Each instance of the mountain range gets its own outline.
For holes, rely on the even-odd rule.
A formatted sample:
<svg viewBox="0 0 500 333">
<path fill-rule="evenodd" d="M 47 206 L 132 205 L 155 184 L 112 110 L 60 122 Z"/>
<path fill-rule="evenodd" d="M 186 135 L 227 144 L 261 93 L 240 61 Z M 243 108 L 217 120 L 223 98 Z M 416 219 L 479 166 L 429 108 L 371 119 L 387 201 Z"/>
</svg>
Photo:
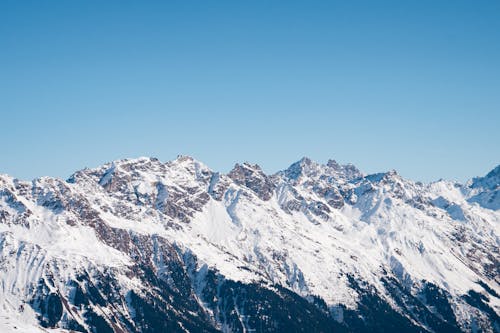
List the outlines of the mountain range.
<svg viewBox="0 0 500 333">
<path fill-rule="evenodd" d="M 342 165 L 331 159 L 324 165 L 305 157 L 282 171 L 268 176 L 257 164 L 239 163 L 227 174 L 217 172 L 189 156 L 180 156 L 172 161 L 162 162 L 155 158 L 123 159 L 96 168 L 77 171 L 66 180 L 48 177 L 27 181 L 0 174 L 0 332 L 403 332 L 500 332 L 500 165 L 484 176 L 474 178 L 464 184 L 443 180 L 424 184 L 403 178 L 395 171 L 366 175 L 352 164 Z"/>
</svg>

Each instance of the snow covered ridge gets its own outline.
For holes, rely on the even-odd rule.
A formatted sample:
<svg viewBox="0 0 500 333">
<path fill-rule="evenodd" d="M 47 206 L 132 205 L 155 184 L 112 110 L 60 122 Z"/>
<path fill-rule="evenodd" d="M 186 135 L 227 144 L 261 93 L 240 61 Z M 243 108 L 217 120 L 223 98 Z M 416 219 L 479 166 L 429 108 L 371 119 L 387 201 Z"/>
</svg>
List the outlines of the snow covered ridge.
<svg viewBox="0 0 500 333">
<path fill-rule="evenodd" d="M 0 332 L 158 332 L 171 331 L 242 332 L 246 331 L 433 332 L 500 332 L 500 165 L 483 177 L 475 178 L 465 184 L 443 181 L 424 184 L 404 179 L 395 172 L 366 175 L 352 165 L 341 165 L 332 160 L 323 165 L 306 158 L 273 175 L 266 175 L 259 166 L 248 163 L 239 164 L 228 174 L 218 173 L 190 157 L 182 156 L 165 164 L 152 157 L 116 161 L 97 168 L 78 171 L 66 181 L 45 177 L 28 182 L 0 175 Z"/>
</svg>

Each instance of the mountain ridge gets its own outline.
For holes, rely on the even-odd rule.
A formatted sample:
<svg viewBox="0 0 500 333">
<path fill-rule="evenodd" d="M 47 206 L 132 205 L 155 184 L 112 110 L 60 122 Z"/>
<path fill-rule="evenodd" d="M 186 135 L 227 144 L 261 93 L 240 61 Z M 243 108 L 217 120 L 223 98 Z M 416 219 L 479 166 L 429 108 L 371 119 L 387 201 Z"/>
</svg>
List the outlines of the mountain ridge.
<svg viewBox="0 0 500 333">
<path fill-rule="evenodd" d="M 307 308 L 319 331 L 367 331 L 388 330 L 375 319 L 383 313 L 390 313 L 386 324 L 404 331 L 499 331 L 499 224 L 497 170 L 463 184 L 447 181 L 438 181 L 425 184 L 404 179 L 393 171 L 366 176 L 352 164 L 340 165 L 332 160 L 322 165 L 305 157 L 282 171 L 267 176 L 257 164 L 239 163 L 227 174 L 216 172 L 189 156 L 180 156 L 174 160 L 163 163 L 154 158 L 124 159 L 77 171 L 66 180 L 42 176 L 28 183 L 4 175 L 0 177 L 1 279 L 3 283 L 0 304 L 8 315 L 0 322 L 4 330 L 23 325 L 23 315 L 33 331 L 43 326 L 47 330 L 76 329 L 82 331 L 143 331 L 180 330 L 188 324 L 194 330 L 244 331 L 250 329 L 285 327 L 297 332 L 305 327 L 284 315 L 277 308 L 306 320 L 297 310 Z M 163 309 L 157 308 L 149 300 L 166 304 Z M 113 297 L 95 296 L 110 291 Z M 156 316 L 147 317 L 146 307 Z M 265 303 L 274 304 L 265 311 Z"/>
</svg>

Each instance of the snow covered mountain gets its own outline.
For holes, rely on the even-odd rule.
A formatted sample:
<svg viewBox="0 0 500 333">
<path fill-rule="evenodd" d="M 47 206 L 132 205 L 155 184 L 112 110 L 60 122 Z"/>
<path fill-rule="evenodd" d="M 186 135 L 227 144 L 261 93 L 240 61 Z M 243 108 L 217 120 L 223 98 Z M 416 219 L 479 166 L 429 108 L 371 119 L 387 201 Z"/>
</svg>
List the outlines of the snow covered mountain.
<svg viewBox="0 0 500 333">
<path fill-rule="evenodd" d="M 500 332 L 500 165 L 486 175 L 463 184 L 441 181 L 425 184 L 404 179 L 395 172 L 366 175 L 352 165 L 341 165 L 332 160 L 325 165 L 304 158 L 275 175 L 266 175 L 257 164 L 237 164 L 229 174 L 217 173 L 190 157 L 182 156 L 165 164 L 152 157 L 116 161 L 97 168 L 78 171 L 66 181 L 45 177 L 26 182 L 0 174 L 0 332 L 66 332 L 71 330 L 85 332 L 269 332 Z"/>
</svg>

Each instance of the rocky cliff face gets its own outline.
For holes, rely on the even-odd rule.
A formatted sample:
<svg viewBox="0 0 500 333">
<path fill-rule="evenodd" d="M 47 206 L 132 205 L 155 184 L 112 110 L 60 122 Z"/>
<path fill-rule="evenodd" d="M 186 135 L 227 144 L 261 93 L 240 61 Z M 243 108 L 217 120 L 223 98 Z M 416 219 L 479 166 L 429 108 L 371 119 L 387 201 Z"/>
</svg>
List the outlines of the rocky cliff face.
<svg viewBox="0 0 500 333">
<path fill-rule="evenodd" d="M 258 165 L 239 164 L 227 175 L 215 172 L 189 156 L 165 163 L 149 158 L 116 161 L 98 168 L 78 171 L 66 181 L 46 177 L 27 182 L 0 175 L 0 332 L 80 331 L 85 332 L 235 332 L 258 331 L 292 332 L 297 331 L 334 332 L 500 332 L 500 227 L 499 166 L 487 175 L 463 184 L 441 181 L 425 185 L 406 180 L 393 171 L 367 176 L 352 165 L 340 165 L 331 159 L 325 166 L 305 158 L 274 175 L 266 175 Z"/>
</svg>

